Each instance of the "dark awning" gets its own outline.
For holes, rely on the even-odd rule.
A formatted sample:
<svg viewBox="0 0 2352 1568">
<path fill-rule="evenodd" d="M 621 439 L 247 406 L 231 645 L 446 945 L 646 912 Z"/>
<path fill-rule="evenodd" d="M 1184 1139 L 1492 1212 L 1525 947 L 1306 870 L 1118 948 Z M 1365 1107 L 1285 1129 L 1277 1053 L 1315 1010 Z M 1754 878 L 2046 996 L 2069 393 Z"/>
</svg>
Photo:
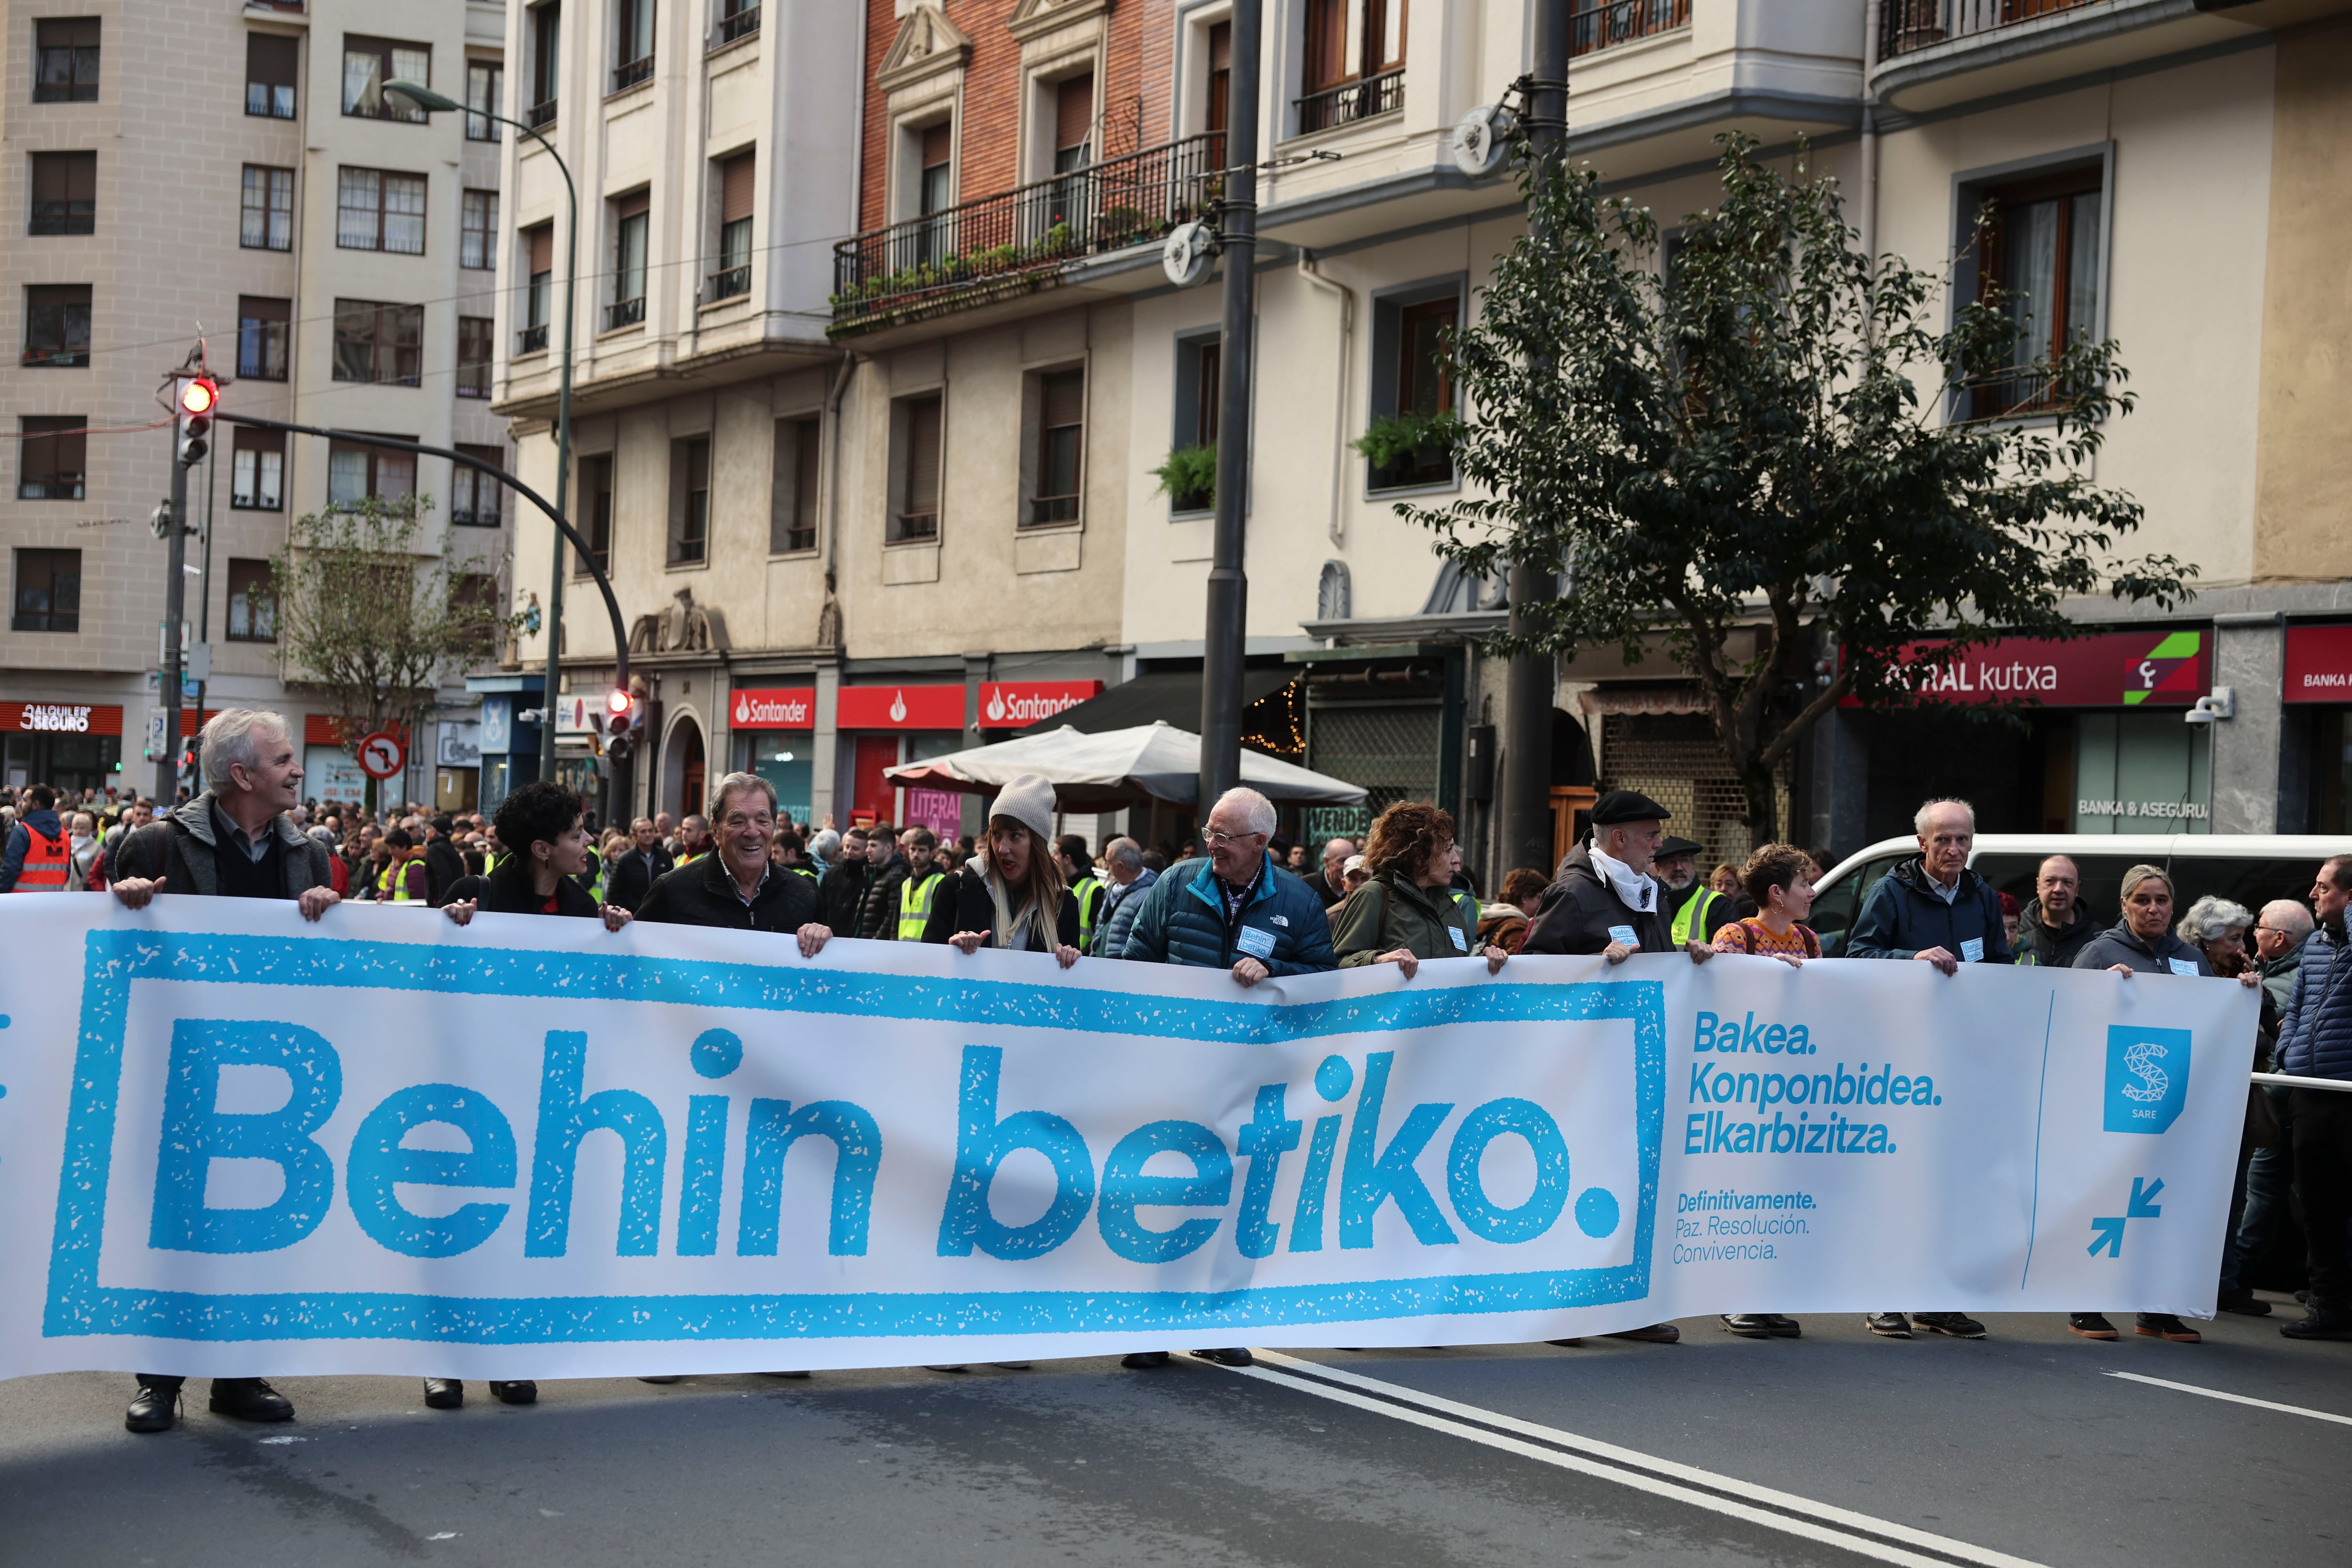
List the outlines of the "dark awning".
<svg viewBox="0 0 2352 1568">
<path fill-rule="evenodd" d="M 1201 728 L 1203 676 L 1198 671 L 1148 672 L 1043 721 L 1037 728 L 1067 726 L 1082 733 L 1098 733 L 1161 721 L 1195 734 Z M 1243 678 L 1244 708 L 1284 688 L 1298 678 L 1295 668 L 1244 669 Z"/>
</svg>

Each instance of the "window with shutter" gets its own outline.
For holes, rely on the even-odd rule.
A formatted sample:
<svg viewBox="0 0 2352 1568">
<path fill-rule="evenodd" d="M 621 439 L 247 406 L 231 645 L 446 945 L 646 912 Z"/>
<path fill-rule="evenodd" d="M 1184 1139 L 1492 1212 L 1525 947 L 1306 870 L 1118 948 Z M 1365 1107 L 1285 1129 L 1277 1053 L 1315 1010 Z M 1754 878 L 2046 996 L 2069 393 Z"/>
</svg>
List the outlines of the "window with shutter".
<svg viewBox="0 0 2352 1568">
<path fill-rule="evenodd" d="M 236 374 L 240 379 L 282 381 L 288 378 L 291 300 L 243 295 L 239 303 L 239 325 Z"/>
<path fill-rule="evenodd" d="M 726 160 L 720 165 L 720 225 L 718 269 L 711 275 L 706 299 L 715 301 L 749 294 L 756 184 L 756 154 L 747 151 Z"/>
<path fill-rule="evenodd" d="M 28 233 L 37 236 L 88 235 L 94 233 L 97 153 L 91 152 L 35 153 L 31 159 L 32 203 Z"/>
<path fill-rule="evenodd" d="M 888 542 L 936 539 L 939 530 L 939 503 L 941 460 L 941 398 L 936 395 L 905 400 L 899 405 L 898 505 L 892 513 Z"/>
<path fill-rule="evenodd" d="M 252 32 L 247 37 L 247 96 L 246 113 L 250 116 L 291 120 L 296 116 L 295 100 L 299 41 L 291 36 Z"/>
<path fill-rule="evenodd" d="M 1034 495 L 1027 522 L 1031 525 L 1074 521 L 1080 516 L 1080 479 L 1085 398 L 1085 376 L 1082 369 L 1045 374 L 1038 378 L 1038 441 Z"/>
<path fill-rule="evenodd" d="M 1055 172 L 1066 172 L 1087 163 L 1094 112 L 1094 76 L 1089 72 L 1058 82 L 1055 90 Z"/>
</svg>

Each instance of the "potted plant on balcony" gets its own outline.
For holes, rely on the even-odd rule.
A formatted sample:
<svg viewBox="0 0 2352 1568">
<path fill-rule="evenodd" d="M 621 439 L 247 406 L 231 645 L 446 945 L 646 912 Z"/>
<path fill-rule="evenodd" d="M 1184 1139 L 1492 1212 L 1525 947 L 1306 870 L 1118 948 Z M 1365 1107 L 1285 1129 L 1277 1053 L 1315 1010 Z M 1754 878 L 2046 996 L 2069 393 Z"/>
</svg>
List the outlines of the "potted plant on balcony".
<svg viewBox="0 0 2352 1568">
<path fill-rule="evenodd" d="M 1159 481 L 1158 489 L 1170 496 L 1176 511 L 1209 510 L 1214 507 L 1217 446 L 1213 442 L 1172 449 L 1162 463 L 1150 471 Z"/>
<path fill-rule="evenodd" d="M 1411 411 L 1378 416 L 1351 445 L 1372 467 L 1372 489 L 1391 489 L 1447 482 L 1453 476 L 1452 451 L 1461 426 L 1451 415 Z"/>
</svg>

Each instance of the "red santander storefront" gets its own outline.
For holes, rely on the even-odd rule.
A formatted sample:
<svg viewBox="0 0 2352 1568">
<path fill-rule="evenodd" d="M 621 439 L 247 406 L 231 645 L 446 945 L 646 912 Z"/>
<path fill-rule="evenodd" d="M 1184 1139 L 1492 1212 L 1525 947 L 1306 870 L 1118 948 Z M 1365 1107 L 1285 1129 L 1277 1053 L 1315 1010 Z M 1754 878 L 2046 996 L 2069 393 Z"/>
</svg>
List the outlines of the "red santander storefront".
<svg viewBox="0 0 2352 1568">
<path fill-rule="evenodd" d="M 1001 741 L 1034 727 L 1050 727 L 1053 717 L 1101 693 L 1103 681 L 1088 679 L 940 684 L 875 682 L 842 686 L 836 692 L 836 726 L 847 768 L 847 811 L 836 814 L 846 823 L 890 822 L 898 826 L 923 826 L 950 841 L 965 831 L 965 795 L 954 791 L 900 787 L 887 776 L 887 769 L 904 763 L 928 760 L 976 744 Z"/>
</svg>

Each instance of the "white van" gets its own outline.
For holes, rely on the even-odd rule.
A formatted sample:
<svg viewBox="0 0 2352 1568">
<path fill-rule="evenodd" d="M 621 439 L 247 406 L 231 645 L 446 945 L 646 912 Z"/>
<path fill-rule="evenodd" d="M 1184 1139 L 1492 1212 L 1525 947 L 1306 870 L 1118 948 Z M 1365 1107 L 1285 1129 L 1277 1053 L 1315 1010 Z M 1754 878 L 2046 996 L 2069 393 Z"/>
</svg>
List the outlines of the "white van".
<svg viewBox="0 0 2352 1568">
<path fill-rule="evenodd" d="M 2175 882 L 2177 913 L 2209 893 L 2231 900 L 2258 913 L 2263 903 L 2281 898 L 2305 903 L 2319 865 L 2332 856 L 2352 853 L 2352 838 L 2308 836 L 1986 834 L 1976 837 L 1969 864 L 1980 877 L 2023 906 L 2032 900 L 2039 864 L 2050 855 L 2064 854 L 2074 861 L 2082 873 L 2081 899 L 2104 928 L 2119 922 L 2122 872 L 2143 862 L 2164 868 Z M 1919 851 L 1913 838 L 1887 838 L 1873 845 L 1835 866 L 1821 882 L 1809 923 L 1819 936 L 1824 955 L 1840 955 L 1865 894 L 1882 877 Z"/>
</svg>

